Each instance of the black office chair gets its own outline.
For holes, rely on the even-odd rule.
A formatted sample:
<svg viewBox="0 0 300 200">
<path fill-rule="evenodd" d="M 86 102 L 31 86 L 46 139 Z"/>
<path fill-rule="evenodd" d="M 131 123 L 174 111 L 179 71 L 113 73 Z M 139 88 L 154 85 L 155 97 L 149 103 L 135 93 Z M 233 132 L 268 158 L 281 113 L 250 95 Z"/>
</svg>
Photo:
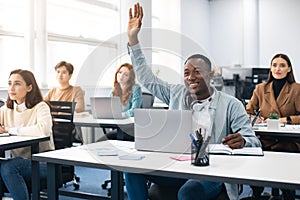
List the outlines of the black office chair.
<svg viewBox="0 0 300 200">
<path fill-rule="evenodd" d="M 151 93 L 147 92 L 142 92 L 142 108 L 149 108 L 153 107 L 154 99 L 154 97 Z M 101 185 L 102 189 L 107 189 L 108 191 L 108 196 L 111 196 L 111 188 L 108 188 L 108 184 L 112 181 L 110 180 L 105 180 L 103 184 Z M 105 129 L 102 130 L 105 131 Z M 105 132 L 104 132 L 105 134 L 107 133 Z"/>
<path fill-rule="evenodd" d="M 162 186 L 156 184 L 152 184 L 149 188 L 148 190 L 149 194 L 149 199 L 152 200 L 166 200 L 164 199 L 173 200 L 177 200 L 177 194 L 181 186 L 180 187 L 176 187 Z M 224 184 L 223 183 L 223 188 L 222 190 L 214 200 L 229 200 Z M 239 194 L 243 193 L 242 192 L 242 185 L 238 185 L 239 187 Z"/>
<path fill-rule="evenodd" d="M 74 141 L 73 134 L 75 127 L 74 122 L 73 124 L 74 113 L 76 102 L 56 101 L 49 101 L 50 106 L 51 108 L 51 112 L 53 119 L 53 126 L 52 128 L 55 147 L 55 149 L 59 149 L 72 147 L 73 141 Z M 69 182 L 73 181 L 73 185 L 75 189 L 79 189 L 79 185 L 78 183 L 80 179 L 80 178 L 75 175 L 75 173 L 74 166 L 70 166 L 64 165 L 62 167 L 61 165 L 62 184 L 65 185 Z"/>
<path fill-rule="evenodd" d="M 6 100 L 1 98 L 0 99 L 0 107 L 1 107 L 5 104 Z"/>
<path fill-rule="evenodd" d="M 151 108 L 153 107 L 154 99 L 156 97 L 152 96 L 154 95 L 148 92 L 142 92 L 142 108 Z"/>
</svg>

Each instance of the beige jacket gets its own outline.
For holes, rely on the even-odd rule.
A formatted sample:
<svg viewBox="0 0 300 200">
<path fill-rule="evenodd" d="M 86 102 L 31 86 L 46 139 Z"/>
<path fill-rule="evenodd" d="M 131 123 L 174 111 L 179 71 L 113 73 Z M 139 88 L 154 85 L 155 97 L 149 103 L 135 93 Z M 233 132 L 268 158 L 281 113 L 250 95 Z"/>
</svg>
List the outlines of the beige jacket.
<svg viewBox="0 0 300 200">
<path fill-rule="evenodd" d="M 40 102 L 32 108 L 19 112 L 14 109 L 10 109 L 5 105 L 1 107 L 0 119 L 0 123 L 6 127 L 11 128 L 18 128 L 18 134 L 22 136 L 50 136 L 50 141 L 40 143 L 39 148 L 40 152 L 50 150 L 54 150 L 54 145 L 52 131 L 52 118 L 49 106 L 44 102 Z M 21 148 L 12 150 L 13 157 L 21 156 L 25 158 L 31 158 L 31 151 L 30 147 Z"/>
</svg>

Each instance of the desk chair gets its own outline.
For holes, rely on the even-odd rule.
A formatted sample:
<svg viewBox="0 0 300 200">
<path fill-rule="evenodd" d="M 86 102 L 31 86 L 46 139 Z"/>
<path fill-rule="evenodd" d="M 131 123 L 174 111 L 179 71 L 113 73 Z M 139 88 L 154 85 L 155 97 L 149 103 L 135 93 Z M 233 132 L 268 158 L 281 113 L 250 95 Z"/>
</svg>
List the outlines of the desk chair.
<svg viewBox="0 0 300 200">
<path fill-rule="evenodd" d="M 154 99 L 155 97 L 150 93 L 146 92 L 142 92 L 142 108 L 151 108 L 153 107 Z"/>
<path fill-rule="evenodd" d="M 6 100 L 1 98 L 0 99 L 0 107 L 1 107 L 5 104 Z"/>
<path fill-rule="evenodd" d="M 175 187 L 161 186 L 156 184 L 152 184 L 150 188 L 148 189 L 149 197 L 150 200 L 166 200 L 164 199 L 173 200 L 177 200 L 177 194 L 180 188 L 181 187 Z M 227 193 L 224 185 L 223 184 L 223 189 L 220 193 L 214 200 L 229 200 L 229 198 L 227 195 Z M 241 187 L 239 193 L 239 194 L 242 192 Z M 239 186 L 240 188 L 240 185 Z"/>
<path fill-rule="evenodd" d="M 50 106 L 51 108 L 51 112 L 53 119 L 53 126 L 52 128 L 55 147 L 55 149 L 59 149 L 72 147 L 73 141 L 74 141 L 73 136 L 73 132 L 75 128 L 73 121 L 76 102 L 56 101 L 49 101 Z M 75 175 L 74 166 L 70 166 L 64 165 L 61 167 L 62 179 L 62 183 L 65 185 L 69 182 L 73 181 L 73 185 L 75 189 L 79 189 L 79 186 L 78 181 L 81 179 Z"/>
<path fill-rule="evenodd" d="M 142 92 L 142 108 L 152 108 L 153 106 L 154 101 L 154 97 L 151 93 L 147 92 Z M 101 185 L 102 189 L 107 189 L 108 191 L 108 196 L 111 196 L 111 188 L 107 188 L 108 184 L 112 181 L 110 180 L 105 180 L 103 184 Z M 103 129 L 104 134 L 106 134 L 106 132 L 104 128 Z M 134 139 L 133 137 L 133 139 L 132 142 Z"/>
</svg>

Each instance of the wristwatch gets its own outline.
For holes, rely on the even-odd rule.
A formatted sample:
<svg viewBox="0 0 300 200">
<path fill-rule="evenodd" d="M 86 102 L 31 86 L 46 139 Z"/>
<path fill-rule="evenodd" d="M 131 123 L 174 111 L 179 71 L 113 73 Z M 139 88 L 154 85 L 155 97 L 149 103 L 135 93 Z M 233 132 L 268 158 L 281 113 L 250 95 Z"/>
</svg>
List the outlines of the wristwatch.
<svg viewBox="0 0 300 200">
<path fill-rule="evenodd" d="M 292 122 L 290 116 L 287 116 L 286 118 L 287 124 L 292 124 Z"/>
</svg>

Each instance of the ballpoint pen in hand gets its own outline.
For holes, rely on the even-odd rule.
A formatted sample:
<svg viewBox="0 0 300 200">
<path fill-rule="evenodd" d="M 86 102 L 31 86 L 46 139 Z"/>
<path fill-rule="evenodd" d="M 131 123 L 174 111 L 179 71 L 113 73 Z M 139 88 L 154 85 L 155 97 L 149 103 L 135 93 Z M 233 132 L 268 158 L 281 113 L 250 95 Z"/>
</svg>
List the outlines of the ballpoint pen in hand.
<svg viewBox="0 0 300 200">
<path fill-rule="evenodd" d="M 261 110 L 259 108 L 258 111 L 257 111 L 255 116 L 254 119 L 253 118 L 251 125 L 252 123 L 252 127 L 253 127 L 257 120 L 260 114 Z"/>
</svg>

